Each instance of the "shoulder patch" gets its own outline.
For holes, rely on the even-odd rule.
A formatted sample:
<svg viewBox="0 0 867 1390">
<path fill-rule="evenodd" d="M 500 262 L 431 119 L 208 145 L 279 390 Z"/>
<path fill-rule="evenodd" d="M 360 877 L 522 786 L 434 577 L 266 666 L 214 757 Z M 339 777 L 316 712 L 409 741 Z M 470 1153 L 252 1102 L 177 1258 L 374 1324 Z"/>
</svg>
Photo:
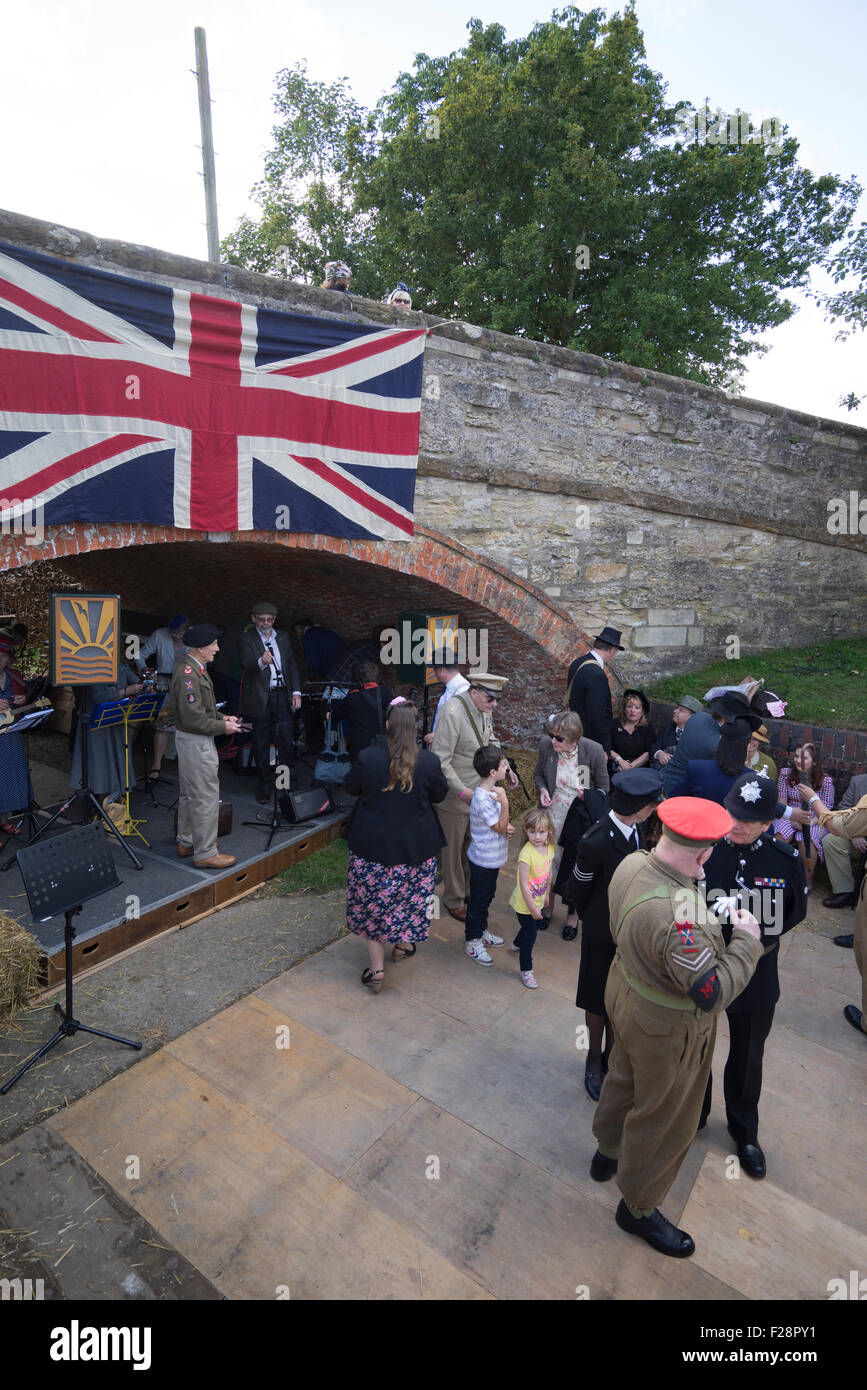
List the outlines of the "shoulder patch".
<svg viewBox="0 0 867 1390">
<path fill-rule="evenodd" d="M 189 666 L 185 666 L 184 669 L 184 673 L 188 675 L 193 673 L 192 672 L 192 668 Z"/>
<path fill-rule="evenodd" d="M 190 703 L 195 703 L 196 699 L 196 695 L 191 693 L 186 697 Z"/>
<path fill-rule="evenodd" d="M 708 971 L 690 987 L 689 994 L 695 1004 L 700 1008 L 706 1011 L 711 1009 L 719 996 L 721 991 L 717 972 L 715 968 Z"/>
</svg>

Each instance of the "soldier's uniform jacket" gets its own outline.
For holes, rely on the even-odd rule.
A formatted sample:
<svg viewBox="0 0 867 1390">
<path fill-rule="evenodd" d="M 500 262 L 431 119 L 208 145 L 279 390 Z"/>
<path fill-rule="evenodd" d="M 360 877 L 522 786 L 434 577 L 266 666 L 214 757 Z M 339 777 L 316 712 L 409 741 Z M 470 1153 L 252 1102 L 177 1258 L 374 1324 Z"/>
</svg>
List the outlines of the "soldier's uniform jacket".
<svg viewBox="0 0 867 1390">
<path fill-rule="evenodd" d="M 771 832 L 765 832 L 751 845 L 734 845 L 724 839 L 718 842 L 704 866 L 708 906 L 712 906 L 715 889 L 725 897 L 742 893 L 744 907 L 756 917 L 762 930 L 763 954 L 749 983 L 728 1007 L 731 1012 L 765 1011 L 774 1007 L 780 996 L 778 969 L 779 938 L 805 918 L 807 906 L 806 877 L 800 854 L 793 846 L 775 841 Z M 722 927 L 724 940 L 729 943 L 732 936 L 732 927 L 726 923 Z"/>
<path fill-rule="evenodd" d="M 219 736 L 226 732 L 224 718 L 217 712 L 214 689 L 210 678 L 194 658 L 188 656 L 185 660 L 179 661 L 172 674 L 169 703 L 176 716 L 177 727 L 184 733 Z"/>
<path fill-rule="evenodd" d="M 663 862 L 654 852 L 638 851 L 628 856 L 615 871 L 609 889 L 610 924 L 617 951 L 612 971 L 619 968 L 633 990 L 640 996 L 672 1009 L 700 1015 L 719 1014 L 745 988 L 763 951 L 761 943 L 745 931 L 736 929 L 727 947 L 720 926 L 693 880 Z"/>
<path fill-rule="evenodd" d="M 563 898 L 574 907 L 582 923 L 582 939 L 607 942 L 610 938 L 608 888 L 614 873 L 625 857 L 643 847 L 640 827 L 632 827 L 638 830 L 638 842 L 632 837 L 628 842 L 608 813 L 582 836 L 575 849 L 575 861 L 570 878 L 561 890 Z"/>
<path fill-rule="evenodd" d="M 478 711 L 467 694 L 453 696 L 441 710 L 437 719 L 431 751 L 438 756 L 449 787 L 449 793 L 442 805 L 442 809 L 469 815 L 469 802 L 459 800 L 462 791 L 475 789 L 481 780 L 473 765 L 473 757 L 479 747 L 490 744 L 499 745 L 499 740 L 495 738 L 490 713 Z"/>
<path fill-rule="evenodd" d="M 818 813 L 819 824 L 830 832 L 845 839 L 850 840 L 863 837 L 867 839 L 867 795 L 860 798 L 855 805 L 845 810 L 827 811 Z M 858 905 L 856 909 L 856 922 L 867 918 L 867 872 L 862 878 Z"/>
</svg>

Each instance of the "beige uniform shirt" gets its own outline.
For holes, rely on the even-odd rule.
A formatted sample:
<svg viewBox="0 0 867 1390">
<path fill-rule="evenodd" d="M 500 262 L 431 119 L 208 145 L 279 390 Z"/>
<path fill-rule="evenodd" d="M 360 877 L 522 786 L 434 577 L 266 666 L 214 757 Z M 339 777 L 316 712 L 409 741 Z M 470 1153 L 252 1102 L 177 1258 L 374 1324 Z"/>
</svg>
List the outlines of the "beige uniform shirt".
<svg viewBox="0 0 867 1390">
<path fill-rule="evenodd" d="M 459 800 L 461 792 L 466 790 L 472 792 L 481 780 L 473 766 L 473 757 L 478 747 L 489 744 L 500 745 L 494 736 L 490 713 L 479 712 L 467 693 L 453 698 L 439 711 L 431 751 L 438 756 L 449 787 L 449 793 L 441 808 L 454 812 L 461 811 L 469 816 L 469 802 Z"/>
<path fill-rule="evenodd" d="M 715 1014 L 724 1010 L 748 983 L 763 952 L 762 944 L 743 929 L 734 928 L 730 945 L 726 948 L 720 924 L 693 880 L 664 863 L 654 852 L 636 851 L 621 862 L 612 878 L 609 893 L 611 931 L 617 947 L 617 964 L 632 987 L 647 998 L 684 1010 Z"/>
</svg>

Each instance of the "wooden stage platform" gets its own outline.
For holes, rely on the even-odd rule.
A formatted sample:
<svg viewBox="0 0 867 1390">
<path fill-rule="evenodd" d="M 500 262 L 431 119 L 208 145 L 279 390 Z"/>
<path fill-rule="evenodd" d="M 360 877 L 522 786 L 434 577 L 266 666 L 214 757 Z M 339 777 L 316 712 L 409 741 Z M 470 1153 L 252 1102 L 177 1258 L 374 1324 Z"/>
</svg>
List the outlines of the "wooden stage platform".
<svg viewBox="0 0 867 1390">
<path fill-rule="evenodd" d="M 195 869 L 191 860 L 178 857 L 174 826 L 177 779 L 177 762 L 166 761 L 162 767 L 167 780 L 159 782 L 153 796 L 141 790 L 131 793 L 131 812 L 148 844 L 133 835 L 128 842 L 144 867 L 139 871 L 116 841 L 107 835 L 120 882 L 116 888 L 87 903 L 75 919 L 74 972 L 77 976 L 160 934 L 187 925 L 253 891 L 268 878 L 315 851 L 339 834 L 350 804 L 300 825 L 277 831 L 267 849 L 272 806 L 256 803 L 256 777 L 240 776 L 221 764 L 221 797 L 233 804 L 233 833 L 221 841 L 221 851 L 236 856 L 236 864 L 222 872 Z M 43 984 L 48 988 L 64 977 L 63 917 L 40 923 L 32 921 L 19 869 L 14 861 L 7 872 L 0 872 L 0 909 L 13 915 L 37 936 L 43 951 Z M 31 758 L 31 772 L 37 804 L 53 808 L 68 794 L 67 758 L 63 736 L 56 736 L 46 747 L 59 755 L 54 765 Z M 0 853 L 0 869 L 14 859 L 27 837 L 25 828 L 20 837 L 8 841 Z M 302 762 L 298 776 L 303 785 L 313 780 L 310 769 Z M 74 821 L 59 821 L 49 834 L 62 834 Z M 243 826 L 243 822 L 259 820 L 263 828 Z M 73 807 L 69 816 L 77 818 L 81 812 Z"/>
</svg>

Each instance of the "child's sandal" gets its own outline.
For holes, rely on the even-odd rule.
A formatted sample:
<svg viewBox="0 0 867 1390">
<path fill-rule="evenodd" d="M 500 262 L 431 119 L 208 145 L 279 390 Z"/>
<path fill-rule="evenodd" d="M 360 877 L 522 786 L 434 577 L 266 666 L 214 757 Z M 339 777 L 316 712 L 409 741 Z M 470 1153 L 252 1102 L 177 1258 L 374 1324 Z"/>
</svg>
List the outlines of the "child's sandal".
<svg viewBox="0 0 867 1390">
<path fill-rule="evenodd" d="M 384 970 L 373 971 L 369 968 L 366 968 L 361 977 L 362 984 L 371 989 L 371 991 L 377 994 L 382 990 L 383 978 Z"/>
<path fill-rule="evenodd" d="M 417 948 L 415 943 L 397 943 L 393 948 L 391 956 L 392 961 L 396 963 L 404 959 L 415 955 Z"/>
</svg>

